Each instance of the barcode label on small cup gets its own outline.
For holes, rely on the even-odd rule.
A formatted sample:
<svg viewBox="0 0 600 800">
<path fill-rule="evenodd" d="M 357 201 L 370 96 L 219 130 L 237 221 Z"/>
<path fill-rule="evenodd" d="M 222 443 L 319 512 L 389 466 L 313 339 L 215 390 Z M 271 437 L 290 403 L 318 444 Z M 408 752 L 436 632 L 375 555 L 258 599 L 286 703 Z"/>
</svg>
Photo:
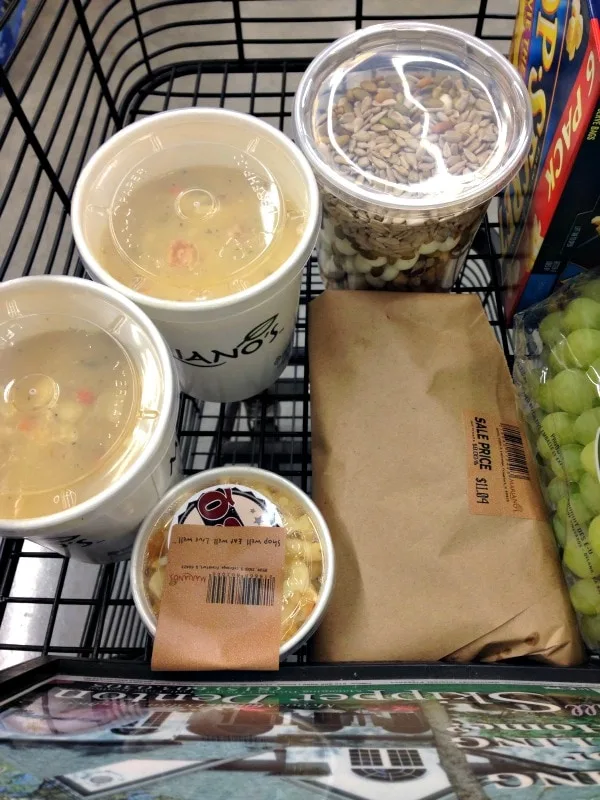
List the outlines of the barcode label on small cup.
<svg viewBox="0 0 600 800">
<path fill-rule="evenodd" d="M 212 604 L 246 605 L 251 606 L 273 606 L 275 597 L 275 576 L 253 576 L 222 573 L 211 573 L 208 577 L 206 602 Z"/>
<path fill-rule="evenodd" d="M 530 479 L 527 459 L 521 432 L 518 426 L 504 423 L 501 423 L 500 429 L 506 455 L 508 469 L 510 477 L 517 479 Z"/>
</svg>

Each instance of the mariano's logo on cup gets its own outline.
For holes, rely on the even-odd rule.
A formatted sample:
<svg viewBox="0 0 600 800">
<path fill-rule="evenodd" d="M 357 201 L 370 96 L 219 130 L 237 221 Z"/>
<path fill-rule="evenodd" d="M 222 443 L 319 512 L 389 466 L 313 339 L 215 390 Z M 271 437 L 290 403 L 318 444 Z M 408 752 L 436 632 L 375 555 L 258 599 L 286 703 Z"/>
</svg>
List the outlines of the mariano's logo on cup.
<svg viewBox="0 0 600 800">
<path fill-rule="evenodd" d="M 278 324 L 278 313 L 252 328 L 230 351 L 214 349 L 203 353 L 196 350 L 182 350 L 175 347 L 174 351 L 175 357 L 180 361 L 191 366 L 203 368 L 210 368 L 222 366 L 236 359 L 254 354 L 266 344 L 272 344 L 285 329 Z"/>
<path fill-rule="evenodd" d="M 266 496 L 247 487 L 234 484 L 226 484 L 205 489 L 192 496 L 176 514 L 174 520 L 177 524 L 225 527 L 248 526 L 279 527 L 283 524 L 280 515 L 275 505 Z"/>
</svg>

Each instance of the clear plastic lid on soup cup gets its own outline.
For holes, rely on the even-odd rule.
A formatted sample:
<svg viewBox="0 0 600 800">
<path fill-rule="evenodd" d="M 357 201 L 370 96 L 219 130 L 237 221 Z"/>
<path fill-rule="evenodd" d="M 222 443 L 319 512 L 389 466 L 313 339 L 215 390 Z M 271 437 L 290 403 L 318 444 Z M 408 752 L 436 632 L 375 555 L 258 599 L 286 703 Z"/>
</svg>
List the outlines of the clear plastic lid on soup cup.
<svg viewBox="0 0 600 800">
<path fill-rule="evenodd" d="M 263 134 L 260 126 L 250 117 L 220 110 L 195 110 L 186 114 L 168 113 L 152 119 L 151 124 L 137 127 L 138 135 L 114 137 L 105 148 L 105 158 L 97 160 L 93 172 L 86 171 L 85 187 L 78 185 L 77 195 L 85 191 L 85 201 L 78 214 L 82 228 L 78 245 L 85 243 L 93 257 L 112 278 L 136 292 L 158 298 L 185 302 L 220 299 L 247 289 L 268 277 L 290 258 L 304 235 L 308 215 L 309 197 L 300 190 L 299 168 L 274 136 Z"/>
<path fill-rule="evenodd" d="M 166 424 L 165 415 L 172 408 L 172 376 L 164 376 L 167 354 L 157 333 L 151 334 L 140 311 L 105 288 L 80 279 L 44 277 L 13 280 L 0 286 L 0 517 L 11 531 L 21 523 L 67 512 L 77 506 L 83 514 L 84 507 L 117 489 L 133 470 L 151 467 L 157 437 Z"/>
<path fill-rule="evenodd" d="M 314 632 L 322 617 L 332 591 L 334 574 L 334 553 L 327 525 L 313 501 L 293 484 L 280 476 L 258 468 L 233 466 L 209 470 L 191 477 L 174 487 L 146 518 L 138 533 L 131 559 L 131 583 L 135 604 L 149 632 L 155 634 L 167 563 L 170 532 L 174 524 L 221 526 L 236 525 L 270 527 L 285 527 L 287 532 L 282 605 L 282 640 L 280 658 L 292 653 Z"/>
<path fill-rule="evenodd" d="M 441 218 L 461 214 L 487 201 L 514 177 L 530 144 L 532 125 L 528 93 L 521 79 L 509 62 L 486 43 L 462 32 L 445 27 L 417 22 L 398 22 L 369 27 L 334 42 L 315 59 L 304 74 L 296 95 L 294 114 L 297 140 L 312 166 L 322 187 L 354 207 L 364 207 L 396 223 L 418 224 L 434 216 Z"/>
</svg>

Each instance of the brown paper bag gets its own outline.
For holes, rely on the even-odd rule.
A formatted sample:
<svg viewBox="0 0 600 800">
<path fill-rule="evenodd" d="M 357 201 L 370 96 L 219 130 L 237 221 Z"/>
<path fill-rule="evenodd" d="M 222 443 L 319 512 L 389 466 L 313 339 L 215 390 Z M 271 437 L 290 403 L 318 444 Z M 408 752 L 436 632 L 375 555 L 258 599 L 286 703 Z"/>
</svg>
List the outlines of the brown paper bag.
<svg viewBox="0 0 600 800">
<path fill-rule="evenodd" d="M 330 605 L 315 639 L 315 656 L 320 661 L 480 659 L 489 661 L 530 654 L 563 666 L 579 663 L 584 656 L 549 526 L 543 517 L 530 453 L 526 463 L 513 447 L 518 416 L 512 383 L 504 358 L 477 297 L 435 294 L 412 295 L 348 291 L 324 293 L 310 305 L 309 345 L 312 407 L 313 495 L 331 530 L 336 553 L 336 582 Z M 494 459 L 494 473 L 486 472 L 489 448 Z M 470 441 L 476 425 L 481 441 Z M 480 469 L 485 484 L 475 484 Z M 482 427 L 475 420 L 487 420 L 488 428 Z M 531 467 L 531 481 L 523 478 Z"/>
</svg>

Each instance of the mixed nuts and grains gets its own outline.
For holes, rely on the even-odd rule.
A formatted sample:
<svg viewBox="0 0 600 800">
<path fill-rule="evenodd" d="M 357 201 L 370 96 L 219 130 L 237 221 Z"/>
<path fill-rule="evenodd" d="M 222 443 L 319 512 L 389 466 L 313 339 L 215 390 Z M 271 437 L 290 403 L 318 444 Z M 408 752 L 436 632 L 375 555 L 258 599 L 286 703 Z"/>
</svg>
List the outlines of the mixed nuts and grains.
<svg viewBox="0 0 600 800">
<path fill-rule="evenodd" d="M 321 184 L 324 212 L 318 255 L 321 272 L 328 288 L 379 288 L 420 291 L 451 287 L 487 206 L 487 201 L 459 212 L 427 210 L 427 197 L 460 197 L 463 187 L 472 187 L 479 175 L 488 175 L 496 162 L 499 120 L 485 88 L 460 71 L 427 70 L 382 73 L 372 70 L 367 78 L 354 73 L 335 97 L 323 95 L 329 106 L 318 107 L 314 130 L 321 157 L 342 179 L 384 198 L 383 204 L 358 204 Z M 402 211 L 404 203 L 416 205 L 419 214 Z"/>
</svg>

